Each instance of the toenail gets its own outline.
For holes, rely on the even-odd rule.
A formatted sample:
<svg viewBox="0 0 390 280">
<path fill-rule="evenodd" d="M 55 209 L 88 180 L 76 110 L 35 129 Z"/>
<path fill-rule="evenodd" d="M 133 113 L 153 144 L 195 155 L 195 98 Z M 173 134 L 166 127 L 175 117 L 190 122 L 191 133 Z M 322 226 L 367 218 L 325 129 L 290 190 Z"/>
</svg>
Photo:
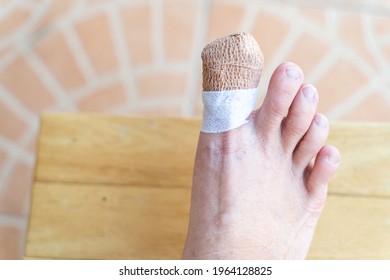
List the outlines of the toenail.
<svg viewBox="0 0 390 280">
<path fill-rule="evenodd" d="M 303 94 L 306 98 L 310 100 L 314 100 L 315 95 L 316 93 L 316 89 L 312 86 L 307 86 L 303 88 Z"/>
<path fill-rule="evenodd" d="M 337 155 L 328 155 L 327 158 L 328 162 L 332 163 L 333 164 L 338 164 L 340 160 L 340 157 Z"/>
<path fill-rule="evenodd" d="M 323 128 L 326 128 L 328 126 L 328 122 L 326 118 L 320 115 L 315 115 L 314 120 L 315 123 L 319 126 Z"/>
<path fill-rule="evenodd" d="M 297 79 L 301 77 L 301 71 L 296 67 L 288 67 L 286 70 L 286 74 L 289 78 L 293 79 Z"/>
</svg>

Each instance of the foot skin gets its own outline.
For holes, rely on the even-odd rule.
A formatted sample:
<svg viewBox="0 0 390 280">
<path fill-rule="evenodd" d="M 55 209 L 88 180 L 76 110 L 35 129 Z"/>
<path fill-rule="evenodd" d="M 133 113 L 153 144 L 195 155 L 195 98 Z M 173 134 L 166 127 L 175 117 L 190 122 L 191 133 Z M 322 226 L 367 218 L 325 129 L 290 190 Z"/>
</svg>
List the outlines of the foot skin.
<svg viewBox="0 0 390 280">
<path fill-rule="evenodd" d="M 195 163 L 188 235 L 183 253 L 183 259 L 303 259 L 307 254 L 317 223 L 326 201 L 328 183 L 338 167 L 339 153 L 335 147 L 324 144 L 328 134 L 328 122 L 325 116 L 316 113 L 318 98 L 317 90 L 312 85 L 303 85 L 303 71 L 294 63 L 284 63 L 277 68 L 271 78 L 267 94 L 262 106 L 251 114 L 248 123 L 238 128 L 222 133 L 200 133 Z"/>
</svg>

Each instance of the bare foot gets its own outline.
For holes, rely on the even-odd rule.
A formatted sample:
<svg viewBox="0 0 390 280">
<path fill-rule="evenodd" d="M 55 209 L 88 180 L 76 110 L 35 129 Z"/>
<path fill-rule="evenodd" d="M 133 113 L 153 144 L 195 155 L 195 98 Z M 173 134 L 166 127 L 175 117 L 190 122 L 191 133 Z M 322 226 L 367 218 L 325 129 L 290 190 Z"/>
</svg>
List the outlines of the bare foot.
<svg viewBox="0 0 390 280">
<path fill-rule="evenodd" d="M 316 113 L 318 94 L 312 85 L 303 85 L 303 71 L 295 64 L 288 62 L 280 65 L 272 75 L 266 97 L 261 107 L 248 117 L 249 122 L 232 130 L 220 133 L 200 133 L 194 169 L 189 229 L 182 259 L 304 259 L 307 253 L 319 218 L 326 200 L 328 183 L 338 167 L 339 153 L 335 147 L 324 144 L 328 134 L 328 122 L 325 116 Z M 254 40 L 249 34 L 235 34 L 230 37 L 232 41 L 244 38 Z M 215 90 L 230 89 L 229 79 L 224 81 L 224 86 Z M 205 49 L 214 47 L 212 42 Z M 229 67 L 221 64 L 219 68 Z M 229 44 L 229 37 L 224 39 Z"/>
</svg>

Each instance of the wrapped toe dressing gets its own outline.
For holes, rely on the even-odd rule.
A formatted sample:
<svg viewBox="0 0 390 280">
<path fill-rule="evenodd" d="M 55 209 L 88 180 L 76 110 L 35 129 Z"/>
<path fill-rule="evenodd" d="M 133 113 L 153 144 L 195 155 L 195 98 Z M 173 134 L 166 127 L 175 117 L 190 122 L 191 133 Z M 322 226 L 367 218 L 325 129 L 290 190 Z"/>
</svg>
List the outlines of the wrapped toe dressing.
<svg viewBox="0 0 390 280">
<path fill-rule="evenodd" d="M 238 127 L 246 123 L 248 117 L 254 108 L 256 103 L 257 95 L 257 88 L 263 67 L 263 56 L 255 39 L 249 33 L 237 33 L 214 41 L 207 45 L 202 51 L 203 71 L 203 94 L 202 98 L 204 106 L 202 126 L 201 131 L 207 133 L 218 133 L 228 131 Z"/>
</svg>

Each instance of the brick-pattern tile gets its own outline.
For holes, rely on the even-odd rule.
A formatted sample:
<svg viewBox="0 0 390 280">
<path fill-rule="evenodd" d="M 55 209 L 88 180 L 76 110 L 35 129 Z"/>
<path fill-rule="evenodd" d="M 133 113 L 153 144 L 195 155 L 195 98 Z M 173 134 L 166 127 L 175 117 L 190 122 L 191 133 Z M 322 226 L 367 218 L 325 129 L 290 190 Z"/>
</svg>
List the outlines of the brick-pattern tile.
<svg viewBox="0 0 390 280">
<path fill-rule="evenodd" d="M 0 125 L 0 135 L 7 138 L 12 141 L 17 141 L 21 136 L 27 127 L 27 124 L 22 120 L 20 118 L 17 114 L 10 110 L 11 109 L 4 104 L 0 102 L 0 114 L 1 118 Z"/>
<path fill-rule="evenodd" d="M 386 45 L 381 48 L 381 49 L 383 56 L 385 59 L 388 65 L 389 64 L 390 66 L 390 44 L 388 45 Z"/>
<path fill-rule="evenodd" d="M 146 64 L 152 63 L 153 58 L 152 47 L 152 43 L 151 8 L 149 4 L 142 4 L 134 6 L 123 8 L 121 12 L 123 20 L 124 35 L 127 45 L 128 51 L 130 55 L 131 59 L 133 65 Z"/>
<path fill-rule="evenodd" d="M 22 26 L 30 16 L 30 13 L 22 9 L 18 8 L 16 8 L 2 20 L 0 22 L 0 38 L 3 38 L 12 34 L 14 33 L 12 32 L 17 32 L 18 28 Z"/>
<path fill-rule="evenodd" d="M 27 215 L 29 199 L 31 187 L 33 168 L 28 166 L 23 163 L 17 163 L 13 170 L 7 183 L 2 191 L 2 195 L 0 198 L 0 214 L 5 214 L 19 216 L 25 216 Z"/>
<path fill-rule="evenodd" d="M 240 29 L 240 25 L 242 21 L 245 14 L 245 6 L 238 4 L 233 4 L 232 2 L 228 2 L 219 0 L 213 0 L 211 9 L 210 22 L 208 37 L 208 41 L 210 41 L 228 34 L 241 31 Z"/>
<path fill-rule="evenodd" d="M 326 22 L 326 17 L 324 11 L 321 9 L 309 7 L 305 5 L 301 5 L 300 7 L 299 5 L 299 14 L 304 17 L 305 21 L 309 24 L 313 23 L 318 25 L 320 26 L 324 26 Z"/>
<path fill-rule="evenodd" d="M 80 39 L 93 66 L 97 73 L 101 75 L 111 72 L 117 69 L 118 65 L 114 44 L 107 14 L 103 13 L 84 19 L 77 23 L 75 27 L 79 35 Z"/>
<path fill-rule="evenodd" d="M 35 49 L 44 63 L 46 64 L 50 71 L 60 83 L 65 90 L 72 90 L 82 86 L 86 82 L 69 47 L 62 33 L 56 32 L 43 40 L 39 42 L 35 45 Z"/>
<path fill-rule="evenodd" d="M 113 107 L 125 102 L 126 100 L 123 87 L 121 84 L 116 84 L 97 90 L 82 100 L 79 105 L 79 109 L 83 111 L 96 112 L 101 112 L 108 108 Z"/>
<path fill-rule="evenodd" d="M 141 101 L 142 100 L 156 98 L 177 97 L 184 97 L 187 83 L 187 78 L 186 74 L 182 73 L 166 73 L 162 71 L 160 72 L 152 73 L 143 75 L 139 77 L 137 81 L 137 85 Z"/>
<path fill-rule="evenodd" d="M 385 17 L 377 17 L 374 23 L 374 30 L 377 35 L 389 35 L 390 26 L 390 22 L 389 18 Z"/>
<path fill-rule="evenodd" d="M 273 57 L 275 52 L 285 39 L 290 29 L 290 23 L 285 19 L 279 16 L 260 11 L 257 15 L 254 23 L 251 32 L 258 42 L 263 53 L 266 67 L 267 60 Z M 272 26 L 272 28 L 268 27 Z"/>
<path fill-rule="evenodd" d="M 390 105 L 390 102 L 385 99 L 380 93 L 374 93 L 364 99 L 354 108 L 345 115 L 341 117 L 342 120 L 353 121 L 364 121 L 385 122 L 390 122 L 390 113 L 389 109 Z"/>
<path fill-rule="evenodd" d="M 14 260 L 21 259 L 23 247 L 22 244 L 23 233 L 21 229 L 17 227 L 0 223 L 0 260 Z"/>
<path fill-rule="evenodd" d="M 29 152 L 34 155 L 35 155 L 38 149 L 38 131 L 35 131 L 34 135 L 33 136 L 29 142 L 27 143 L 26 148 L 27 152 Z"/>
<path fill-rule="evenodd" d="M 52 25 L 61 19 L 67 16 L 70 9 L 77 1 L 75 0 L 69 0 L 65 1 L 61 0 L 52 0 L 50 3 L 48 8 L 42 18 L 41 17 L 35 28 L 36 30 L 40 30 L 47 27 Z"/>
<path fill-rule="evenodd" d="M 339 60 L 336 65 L 335 63 L 321 79 L 317 84 L 317 88 L 321 96 L 321 100 L 319 103 L 319 111 L 326 113 L 330 111 L 333 107 L 338 105 L 341 102 L 345 101 L 345 99 L 352 96 L 355 92 L 368 83 L 367 79 L 355 65 L 350 62 L 346 60 Z M 339 81 L 343 81 L 342 83 Z"/>
<path fill-rule="evenodd" d="M 12 46 L 7 45 L 9 46 L 4 47 L 1 49 L 0 50 L 0 62 L 5 56 L 9 55 L 10 52 L 12 48 Z"/>
<path fill-rule="evenodd" d="M 198 14 L 200 8 L 198 2 L 194 1 L 189 1 L 185 2 L 176 0 L 165 1 L 164 12 L 164 39 L 165 51 L 167 60 L 174 61 L 187 61 L 191 56 L 194 44 L 194 38 Z"/>
<path fill-rule="evenodd" d="M 4 150 L 0 149 L 0 168 L 2 168 L 4 163 L 5 163 L 5 162 L 7 158 L 7 154 Z"/>
<path fill-rule="evenodd" d="M 148 104 L 140 106 L 130 113 L 142 116 L 153 116 L 174 117 L 178 117 L 182 116 L 181 100 L 177 100 L 179 101 L 173 104 L 156 104 L 148 105 Z"/>
<path fill-rule="evenodd" d="M 340 29 L 340 34 L 342 39 L 350 49 L 352 51 L 356 52 L 360 58 L 361 58 L 372 67 L 377 67 L 376 63 L 371 54 L 368 48 L 369 42 L 365 39 L 363 19 L 360 15 L 352 13 L 347 13 L 343 15 L 340 24 L 341 28 Z"/>
<path fill-rule="evenodd" d="M 54 102 L 54 97 L 43 84 L 39 76 L 39 73 L 35 73 L 34 71 L 26 61 L 25 57 L 17 57 L 4 71 L 0 72 L 0 82 L 22 103 L 29 109 L 37 113 L 38 113 L 45 109 Z"/>
<path fill-rule="evenodd" d="M 292 61 L 298 63 L 305 73 L 311 73 L 317 66 L 330 50 L 331 45 L 320 37 L 306 32 L 303 32 L 300 36 L 293 47 L 291 48 L 291 52 L 288 56 L 286 60 Z M 311 59 L 307 59 L 308 56 Z"/>
</svg>

